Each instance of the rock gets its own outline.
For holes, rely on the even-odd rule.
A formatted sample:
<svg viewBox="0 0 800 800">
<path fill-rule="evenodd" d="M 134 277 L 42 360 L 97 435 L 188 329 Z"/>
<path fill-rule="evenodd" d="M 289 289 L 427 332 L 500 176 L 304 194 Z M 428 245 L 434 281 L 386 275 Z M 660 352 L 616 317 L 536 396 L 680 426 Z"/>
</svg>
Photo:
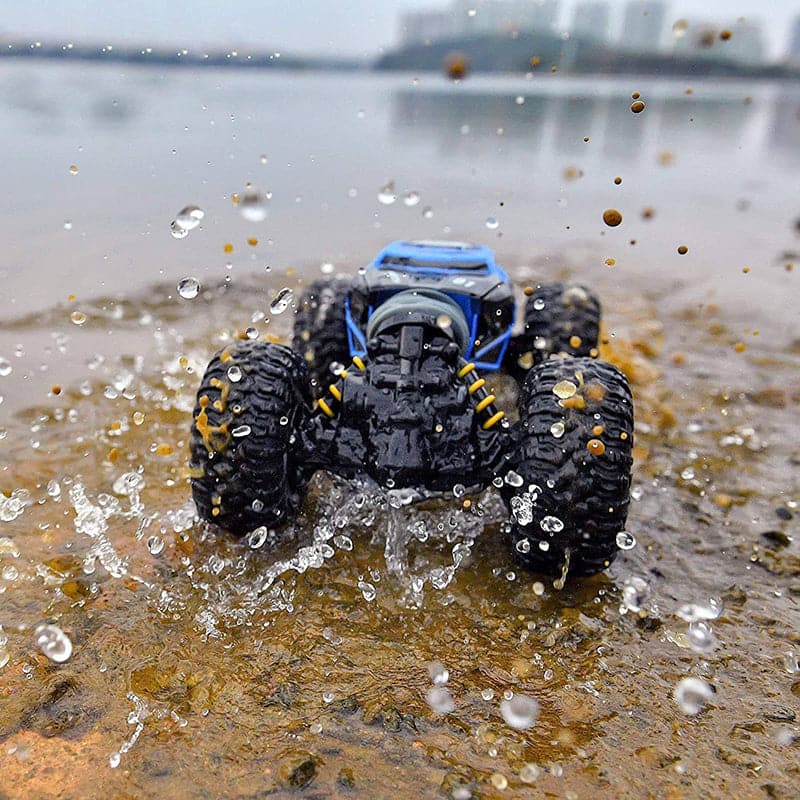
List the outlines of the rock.
<svg viewBox="0 0 800 800">
<path fill-rule="evenodd" d="M 355 781 L 352 769 L 348 767 L 341 767 L 337 776 L 337 783 L 341 786 L 347 788 L 351 788 L 355 786 Z"/>
<path fill-rule="evenodd" d="M 318 758 L 309 752 L 298 750 L 289 752 L 283 755 L 279 768 L 279 776 L 281 781 L 285 786 L 293 788 L 301 788 L 310 784 L 316 776 L 317 772 Z"/>
</svg>

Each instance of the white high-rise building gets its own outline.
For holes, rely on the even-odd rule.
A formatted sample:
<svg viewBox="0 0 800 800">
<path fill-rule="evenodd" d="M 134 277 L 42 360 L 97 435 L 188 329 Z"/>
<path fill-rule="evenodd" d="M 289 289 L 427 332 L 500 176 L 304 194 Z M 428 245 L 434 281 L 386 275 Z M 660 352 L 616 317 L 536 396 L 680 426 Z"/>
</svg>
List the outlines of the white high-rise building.
<svg viewBox="0 0 800 800">
<path fill-rule="evenodd" d="M 450 37 L 458 34 L 453 13 L 448 11 L 419 11 L 406 13 L 401 16 L 400 23 L 401 43 L 408 46 Z"/>
<path fill-rule="evenodd" d="M 792 31 L 787 53 L 786 54 L 786 59 L 792 64 L 796 66 L 800 66 L 800 16 L 795 18 L 792 27 Z"/>
<path fill-rule="evenodd" d="M 579 38 L 593 40 L 600 43 L 608 43 L 610 36 L 610 18 L 609 7 L 607 3 L 593 0 L 582 0 L 575 5 L 571 34 Z"/>
<path fill-rule="evenodd" d="M 559 15 L 559 0 L 454 0 L 452 13 L 458 30 L 464 35 L 469 35 L 542 32 L 543 33 L 555 33 Z"/>
<path fill-rule="evenodd" d="M 621 48 L 634 51 L 645 52 L 654 52 L 660 49 L 664 30 L 666 11 L 666 4 L 657 0 L 632 0 L 626 5 L 622 33 L 619 43 Z"/>
</svg>

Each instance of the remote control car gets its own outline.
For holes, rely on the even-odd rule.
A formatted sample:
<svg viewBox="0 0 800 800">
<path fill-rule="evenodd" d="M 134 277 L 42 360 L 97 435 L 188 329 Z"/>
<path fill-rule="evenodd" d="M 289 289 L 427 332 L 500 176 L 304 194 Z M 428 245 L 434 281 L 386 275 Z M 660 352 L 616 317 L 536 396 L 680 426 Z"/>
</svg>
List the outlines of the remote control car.
<svg viewBox="0 0 800 800">
<path fill-rule="evenodd" d="M 297 515 L 309 477 L 319 469 L 347 478 L 371 479 L 383 488 L 415 488 L 427 493 L 478 491 L 494 483 L 510 510 L 510 545 L 523 565 L 544 573 L 583 575 L 599 572 L 615 558 L 628 510 L 633 437 L 633 403 L 626 378 L 616 367 L 597 359 L 600 305 L 593 293 L 580 285 L 546 284 L 527 290 L 523 321 L 516 326 L 514 289 L 489 248 L 453 242 L 393 242 L 352 280 L 324 279 L 311 283 L 297 304 L 292 347 L 249 339 L 227 346 L 211 360 L 198 392 L 190 443 L 192 492 L 200 517 L 239 535 L 261 526 L 278 527 Z M 518 422 L 509 422 L 485 376 L 502 368 L 519 382 Z"/>
</svg>

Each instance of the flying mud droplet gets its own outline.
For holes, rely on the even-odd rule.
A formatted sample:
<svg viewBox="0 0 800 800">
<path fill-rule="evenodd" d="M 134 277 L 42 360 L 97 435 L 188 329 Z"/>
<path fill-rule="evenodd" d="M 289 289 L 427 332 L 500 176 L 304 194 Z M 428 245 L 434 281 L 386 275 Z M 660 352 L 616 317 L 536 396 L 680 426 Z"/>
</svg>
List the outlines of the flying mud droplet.
<svg viewBox="0 0 800 800">
<path fill-rule="evenodd" d="M 255 190 L 249 190 L 239 196 L 238 208 L 241 215 L 245 220 L 252 222 L 261 222 L 266 219 L 268 212 L 268 199 L 262 192 Z"/>
<path fill-rule="evenodd" d="M 74 175 L 78 174 L 79 169 L 77 165 L 73 164 L 69 166 L 69 170 L 70 174 Z"/>
<path fill-rule="evenodd" d="M 443 64 L 443 70 L 446 76 L 454 81 L 463 79 L 469 73 L 470 67 L 470 58 L 463 53 L 459 52 L 451 52 L 444 57 Z"/>
<path fill-rule="evenodd" d="M 452 320 L 450 316 L 446 314 L 440 314 L 436 319 L 436 324 L 440 329 L 445 330 L 449 330 L 452 325 Z"/>
<path fill-rule="evenodd" d="M 281 288 L 273 299 L 270 305 L 270 314 L 282 314 L 292 304 L 294 297 L 292 289 L 288 287 Z"/>
<path fill-rule="evenodd" d="M 678 254 L 683 255 L 687 254 L 688 252 L 688 247 L 684 245 L 680 245 L 682 246 L 678 246 L 677 250 Z"/>
<path fill-rule="evenodd" d="M 641 100 L 636 100 L 631 104 L 630 109 L 633 113 L 638 114 L 645 110 L 646 106 L 645 102 Z"/>
<path fill-rule="evenodd" d="M 610 227 L 616 227 L 620 225 L 622 221 L 622 214 L 616 209 L 610 208 L 603 211 L 603 220 L 606 225 Z"/>
<path fill-rule="evenodd" d="M 501 701 L 500 708 L 503 718 L 507 725 L 517 730 L 526 730 L 534 725 L 539 714 L 539 703 L 532 697 L 520 694 L 514 696 L 510 699 L 505 699 Z"/>
<path fill-rule="evenodd" d="M 193 299 L 197 297 L 200 291 L 201 286 L 199 281 L 193 277 L 186 277 L 177 284 L 177 291 L 181 298 L 188 299 Z"/>
<path fill-rule="evenodd" d="M 704 708 L 714 697 L 715 691 L 712 686 L 705 681 L 694 677 L 688 677 L 681 680 L 674 689 L 673 697 L 682 712 L 688 716 L 694 716 L 700 713 Z"/>
<path fill-rule="evenodd" d="M 53 662 L 60 663 L 66 662 L 71 656 L 73 648 L 71 641 L 67 635 L 58 627 L 54 625 L 44 624 L 39 626 L 35 629 L 34 634 L 36 644 L 41 650 L 43 654 Z"/>
<path fill-rule="evenodd" d="M 681 38 L 686 35 L 689 27 L 689 23 L 688 20 L 681 18 L 674 23 L 672 27 L 672 32 L 673 36 L 677 39 Z"/>
</svg>

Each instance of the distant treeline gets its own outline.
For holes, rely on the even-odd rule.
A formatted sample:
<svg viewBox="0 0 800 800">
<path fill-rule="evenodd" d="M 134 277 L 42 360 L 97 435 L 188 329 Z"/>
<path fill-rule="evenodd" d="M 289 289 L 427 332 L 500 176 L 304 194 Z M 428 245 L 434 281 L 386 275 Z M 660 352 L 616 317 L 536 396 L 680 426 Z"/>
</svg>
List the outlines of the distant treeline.
<svg viewBox="0 0 800 800">
<path fill-rule="evenodd" d="M 104 47 L 88 45 L 41 44 L 0 42 L 0 57 L 52 60 L 72 60 L 194 67 L 225 67 L 237 69 L 361 69 L 368 66 L 359 61 L 330 58 L 309 58 L 262 52 L 211 51 L 122 47 Z"/>
<path fill-rule="evenodd" d="M 23 59 L 73 60 L 195 67 L 222 67 L 238 69 L 351 70 L 441 71 L 448 57 L 457 52 L 468 60 L 469 71 L 477 72 L 523 72 L 556 70 L 572 74 L 627 74 L 694 77 L 800 78 L 800 70 L 781 64 L 757 66 L 709 57 L 638 52 L 606 47 L 592 41 L 573 38 L 566 40 L 548 34 L 521 34 L 513 36 L 490 35 L 447 39 L 407 47 L 385 54 L 373 63 L 350 59 L 304 57 L 265 52 L 211 51 L 100 46 L 0 41 L 0 57 Z"/>
<path fill-rule="evenodd" d="M 553 68 L 572 74 L 625 74 L 702 77 L 710 76 L 754 78 L 800 78 L 800 71 L 785 65 L 776 64 L 756 66 L 734 61 L 708 57 L 640 52 L 606 47 L 593 41 L 576 38 L 565 40 L 551 35 L 530 33 L 508 36 L 490 35 L 449 39 L 411 46 L 385 54 L 375 64 L 376 69 L 417 71 L 440 70 L 449 55 L 458 52 L 469 60 L 470 69 L 475 72 L 529 72 L 533 70 L 549 71 Z"/>
</svg>

